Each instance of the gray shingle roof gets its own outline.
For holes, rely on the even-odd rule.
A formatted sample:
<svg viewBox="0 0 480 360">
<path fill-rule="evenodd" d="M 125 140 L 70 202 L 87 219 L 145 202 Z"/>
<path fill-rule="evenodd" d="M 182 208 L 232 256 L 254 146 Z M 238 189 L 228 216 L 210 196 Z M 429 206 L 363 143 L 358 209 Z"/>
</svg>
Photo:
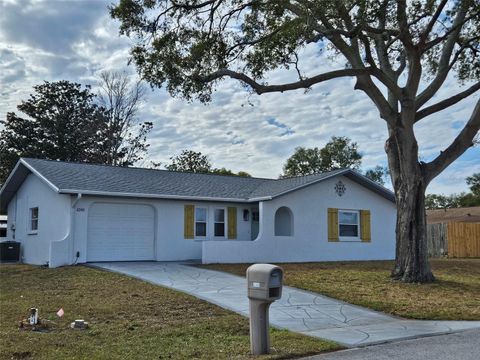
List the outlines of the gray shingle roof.
<svg viewBox="0 0 480 360">
<path fill-rule="evenodd" d="M 349 169 L 341 169 L 328 172 L 309 175 L 305 176 L 300 176 L 280 179 L 262 183 L 262 184 L 255 189 L 250 195 L 251 198 L 264 197 L 270 196 L 274 197 L 279 195 L 327 178 L 340 174 L 345 173 Z"/>
<path fill-rule="evenodd" d="M 135 196 L 198 198 L 239 201 L 254 201 L 260 198 L 272 198 L 280 195 L 337 175 L 344 175 L 349 177 L 385 197 L 392 199 L 393 195 L 388 190 L 373 183 L 359 174 L 349 169 L 343 169 L 330 172 L 305 176 L 281 179 L 249 178 L 243 177 L 193 173 L 177 172 L 139 168 L 118 167 L 23 158 L 20 163 L 37 173 L 47 181 L 61 193 L 75 193 Z M 6 183 L 1 195 L 3 203 L 15 190 L 11 184 Z M 23 182 L 26 169 L 16 169 L 21 176 L 17 176 L 16 183 Z"/>
<path fill-rule="evenodd" d="M 249 178 L 195 173 L 178 172 L 140 168 L 117 167 L 111 166 L 62 162 L 33 159 L 23 159 L 39 172 L 60 190 L 73 190 L 118 193 L 203 197 L 241 199 L 247 199 L 251 193 L 263 183 L 273 181 L 268 179 Z"/>
</svg>

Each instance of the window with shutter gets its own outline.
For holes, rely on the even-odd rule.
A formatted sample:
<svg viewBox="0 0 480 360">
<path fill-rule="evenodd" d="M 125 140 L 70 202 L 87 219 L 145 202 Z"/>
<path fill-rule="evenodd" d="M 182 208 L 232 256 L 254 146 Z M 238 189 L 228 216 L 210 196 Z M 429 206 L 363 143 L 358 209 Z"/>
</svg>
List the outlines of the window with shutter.
<svg viewBox="0 0 480 360">
<path fill-rule="evenodd" d="M 328 241 L 333 242 L 339 241 L 338 230 L 338 209 L 332 208 L 328 208 Z"/>
<path fill-rule="evenodd" d="M 229 207 L 228 210 L 228 239 L 236 239 L 237 237 L 237 208 L 235 207 Z"/>
<path fill-rule="evenodd" d="M 184 238 L 187 239 L 194 239 L 194 205 L 185 205 L 184 208 Z"/>
<path fill-rule="evenodd" d="M 362 242 L 370 242 L 371 240 L 371 217 L 370 210 L 361 210 L 360 213 L 361 234 L 361 238 Z"/>
</svg>

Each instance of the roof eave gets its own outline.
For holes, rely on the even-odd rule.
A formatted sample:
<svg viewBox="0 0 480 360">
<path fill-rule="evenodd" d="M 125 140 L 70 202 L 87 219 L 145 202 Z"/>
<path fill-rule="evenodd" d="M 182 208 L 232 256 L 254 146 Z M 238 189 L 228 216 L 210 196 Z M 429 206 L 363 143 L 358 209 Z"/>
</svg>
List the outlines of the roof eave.
<svg viewBox="0 0 480 360">
<path fill-rule="evenodd" d="M 59 192 L 59 188 L 56 186 L 38 171 L 25 160 L 24 159 L 20 159 L 20 162 L 28 168 L 31 172 L 37 176 L 43 181 L 53 190 L 58 193 Z"/>
<path fill-rule="evenodd" d="M 18 190 L 29 174 L 34 174 L 45 183 L 53 190 L 58 193 L 58 188 L 27 162 L 22 158 L 17 162 L 14 168 L 10 173 L 5 182 L 0 190 L 0 198 L 1 202 L 0 206 L 0 210 L 4 211 L 7 210 L 8 204 Z"/>
<path fill-rule="evenodd" d="M 165 199 L 170 200 L 178 200 L 201 201 L 230 202 L 241 203 L 247 203 L 252 202 L 251 199 L 233 198 L 212 197 L 200 196 L 189 196 L 173 195 L 159 194 L 137 193 L 116 192 L 96 191 L 89 190 L 69 189 L 60 189 L 58 193 L 65 194 L 78 194 L 94 196 L 124 197 L 137 198 Z"/>
<path fill-rule="evenodd" d="M 14 168 L 10 173 L 9 175 L 0 189 L 0 197 L 1 197 L 10 181 L 12 180 L 12 178 L 20 165 L 22 164 L 22 161 L 20 159 L 16 164 Z"/>
<path fill-rule="evenodd" d="M 386 199 L 395 203 L 395 197 L 393 192 L 362 175 L 351 169 L 344 169 L 334 173 L 311 182 L 307 183 L 274 195 L 267 200 L 270 200 L 301 189 L 318 183 L 337 176 L 346 176 L 351 175 L 354 177 L 353 181 L 358 180 L 365 182 L 364 186 L 368 184 L 366 187 L 375 192 Z"/>
<path fill-rule="evenodd" d="M 344 169 L 344 170 L 336 172 L 335 173 L 321 178 L 308 183 L 303 184 L 296 187 L 274 195 L 271 198 L 271 199 L 282 196 L 289 193 L 293 192 L 312 185 L 337 176 L 342 175 L 347 172 L 351 170 L 347 169 Z"/>
<path fill-rule="evenodd" d="M 274 198 L 271 196 L 264 196 L 262 197 L 258 197 L 250 198 L 249 197 L 248 202 L 253 202 L 266 201 L 271 200 Z"/>
</svg>

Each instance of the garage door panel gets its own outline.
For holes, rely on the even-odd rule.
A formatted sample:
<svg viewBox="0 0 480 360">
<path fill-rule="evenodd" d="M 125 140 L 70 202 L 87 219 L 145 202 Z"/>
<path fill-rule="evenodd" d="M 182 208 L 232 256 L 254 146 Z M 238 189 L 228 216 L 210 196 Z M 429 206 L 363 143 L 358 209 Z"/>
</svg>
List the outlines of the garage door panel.
<svg viewBox="0 0 480 360">
<path fill-rule="evenodd" d="M 95 203 L 89 210 L 89 215 L 96 216 L 104 216 L 111 217 L 109 216 L 122 217 L 122 216 L 129 217 L 144 217 L 153 216 L 153 209 L 151 206 L 138 204 L 132 204 L 120 203 L 116 204 L 110 203 Z"/>
<path fill-rule="evenodd" d="M 146 260 L 154 260 L 154 211 L 152 207 L 146 205 L 126 204 L 107 204 L 99 203 L 93 205 L 89 211 L 88 222 L 88 242 L 87 257 L 88 261 L 123 261 Z"/>
</svg>

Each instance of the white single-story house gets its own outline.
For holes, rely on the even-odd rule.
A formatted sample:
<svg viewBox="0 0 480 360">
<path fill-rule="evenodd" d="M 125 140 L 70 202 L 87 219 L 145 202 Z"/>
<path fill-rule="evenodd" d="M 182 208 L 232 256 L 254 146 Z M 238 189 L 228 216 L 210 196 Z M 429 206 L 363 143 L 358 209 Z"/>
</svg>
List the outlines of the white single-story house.
<svg viewBox="0 0 480 360">
<path fill-rule="evenodd" d="M 8 213 L 7 239 L 21 242 L 22 262 L 33 264 L 47 264 L 51 267 L 89 262 L 108 261 L 172 261 L 195 260 L 205 263 L 274 262 L 294 262 L 393 259 L 395 254 L 395 225 L 396 207 L 392 192 L 350 169 L 345 169 L 307 176 L 279 179 L 253 178 L 73 163 L 21 158 L 0 191 L 1 208 Z"/>
</svg>

